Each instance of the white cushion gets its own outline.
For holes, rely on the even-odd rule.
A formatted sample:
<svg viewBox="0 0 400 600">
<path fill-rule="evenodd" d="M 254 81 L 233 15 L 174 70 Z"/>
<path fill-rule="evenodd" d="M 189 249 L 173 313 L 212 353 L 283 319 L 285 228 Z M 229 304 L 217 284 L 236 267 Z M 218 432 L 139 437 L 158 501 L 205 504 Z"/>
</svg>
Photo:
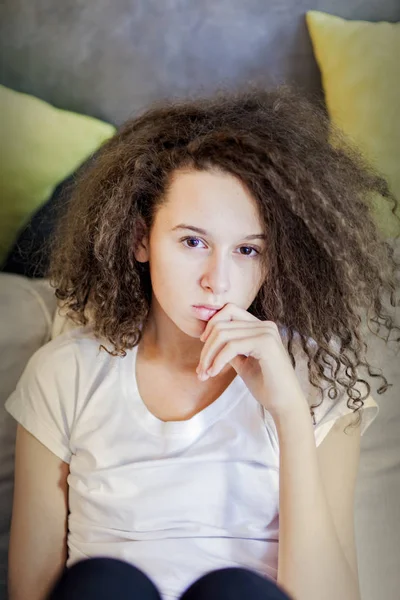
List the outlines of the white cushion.
<svg viewBox="0 0 400 600">
<path fill-rule="evenodd" d="M 19 275 L 0 273 L 0 419 L 0 599 L 6 598 L 6 590 L 9 530 L 12 508 L 14 453 L 16 422 L 4 409 L 5 401 L 14 389 L 28 360 L 36 350 L 50 339 L 53 318 L 56 307 L 56 299 L 53 290 L 47 281 L 42 279 L 29 279 Z"/>
<path fill-rule="evenodd" d="M 378 395 L 375 390 L 382 384 L 382 379 L 365 376 L 372 388 L 371 392 L 380 407 L 380 411 L 375 421 L 361 441 L 360 465 L 355 496 L 355 530 L 358 559 L 361 596 L 363 600 L 375 600 L 379 598 L 393 600 L 399 598 L 400 581 L 399 558 L 400 523 L 400 362 L 399 343 L 394 340 L 399 338 L 399 329 L 392 331 L 387 344 L 368 330 L 364 321 L 363 329 L 364 339 L 368 345 L 367 358 L 375 374 L 380 368 L 391 386 L 383 395 Z M 395 313 L 395 323 L 400 323 L 400 308 L 397 306 L 396 313 L 392 307 L 388 312 L 392 317 Z M 386 332 L 382 330 L 379 335 L 383 336 Z M 399 288 L 396 295 L 400 296 Z"/>
</svg>

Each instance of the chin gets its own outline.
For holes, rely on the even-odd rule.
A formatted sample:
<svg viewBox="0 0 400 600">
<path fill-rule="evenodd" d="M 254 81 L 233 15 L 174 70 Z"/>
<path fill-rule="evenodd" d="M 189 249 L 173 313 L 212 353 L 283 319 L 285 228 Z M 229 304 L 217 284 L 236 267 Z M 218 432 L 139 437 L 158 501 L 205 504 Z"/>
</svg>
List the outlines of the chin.
<svg viewBox="0 0 400 600">
<path fill-rule="evenodd" d="M 183 332 L 185 333 L 189 336 L 193 338 L 199 339 L 203 332 L 205 328 L 206 324 L 206 322 L 199 321 L 197 324 L 190 328 L 189 327 Z"/>
<path fill-rule="evenodd" d="M 184 322 L 179 325 L 176 321 L 175 323 L 178 329 L 184 334 L 192 338 L 199 339 L 205 328 L 207 323 L 199 320 L 191 320 L 190 323 Z"/>
</svg>

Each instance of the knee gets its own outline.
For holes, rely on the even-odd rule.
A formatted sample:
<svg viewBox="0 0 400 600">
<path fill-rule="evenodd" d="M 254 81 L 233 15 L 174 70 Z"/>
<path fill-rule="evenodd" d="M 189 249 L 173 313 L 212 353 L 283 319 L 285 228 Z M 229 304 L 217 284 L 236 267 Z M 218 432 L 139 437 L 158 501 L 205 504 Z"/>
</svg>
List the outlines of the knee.
<svg viewBox="0 0 400 600">
<path fill-rule="evenodd" d="M 238 583 L 244 582 L 248 583 L 249 579 L 251 580 L 260 577 L 257 573 L 246 568 L 240 567 L 227 567 L 211 571 L 204 576 L 211 580 L 211 579 L 216 580 L 227 580 Z"/>
<path fill-rule="evenodd" d="M 228 567 L 211 571 L 207 573 L 194 582 L 186 591 L 181 600 L 201 599 L 214 600 L 220 599 L 228 597 L 229 590 L 235 590 L 235 594 L 231 597 L 252 597 L 251 592 L 255 587 L 259 587 L 261 581 L 265 585 L 266 580 L 256 573 L 247 569 L 238 567 Z"/>
<path fill-rule="evenodd" d="M 115 578 L 130 579 L 139 575 L 141 571 L 132 565 L 122 560 L 106 557 L 95 557 L 81 560 L 75 563 L 69 568 L 64 571 L 63 579 L 76 580 L 95 581 L 98 585 L 102 580 L 109 581 Z"/>
<path fill-rule="evenodd" d="M 74 564 L 70 568 L 66 569 L 47 600 L 62 600 L 70 598 L 106 598 L 114 596 L 123 598 L 127 592 L 136 591 L 140 594 L 147 594 L 146 598 L 159 599 L 159 594 L 154 584 L 146 574 L 133 565 L 118 559 L 106 557 L 96 557 L 82 560 Z"/>
</svg>

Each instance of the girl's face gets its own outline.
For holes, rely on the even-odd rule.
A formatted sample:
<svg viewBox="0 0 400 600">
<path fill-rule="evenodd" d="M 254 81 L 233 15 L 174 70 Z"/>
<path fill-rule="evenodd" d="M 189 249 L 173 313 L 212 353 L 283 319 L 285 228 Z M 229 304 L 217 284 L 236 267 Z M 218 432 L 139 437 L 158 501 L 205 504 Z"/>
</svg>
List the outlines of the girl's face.
<svg viewBox="0 0 400 600">
<path fill-rule="evenodd" d="M 165 201 L 157 211 L 149 238 L 145 238 L 135 254 L 139 262 L 149 262 L 152 290 L 152 311 L 161 311 L 184 333 L 191 337 L 199 337 L 204 330 L 207 322 L 216 312 L 194 308 L 198 306 L 209 305 L 220 309 L 227 303 L 233 303 L 247 310 L 255 298 L 264 279 L 261 254 L 265 249 L 265 234 L 256 203 L 240 180 L 229 174 L 209 171 L 182 170 L 174 172 Z"/>
</svg>

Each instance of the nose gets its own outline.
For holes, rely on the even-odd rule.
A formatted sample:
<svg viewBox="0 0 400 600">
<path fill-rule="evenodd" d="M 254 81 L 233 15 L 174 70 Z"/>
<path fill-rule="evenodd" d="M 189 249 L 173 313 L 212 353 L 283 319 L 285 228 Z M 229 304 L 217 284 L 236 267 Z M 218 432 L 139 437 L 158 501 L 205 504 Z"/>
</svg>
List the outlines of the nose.
<svg viewBox="0 0 400 600">
<path fill-rule="evenodd" d="M 221 253 L 213 252 L 207 257 L 203 273 L 201 279 L 201 286 L 215 296 L 219 296 L 227 293 L 230 288 L 230 266 L 229 259 Z"/>
</svg>

